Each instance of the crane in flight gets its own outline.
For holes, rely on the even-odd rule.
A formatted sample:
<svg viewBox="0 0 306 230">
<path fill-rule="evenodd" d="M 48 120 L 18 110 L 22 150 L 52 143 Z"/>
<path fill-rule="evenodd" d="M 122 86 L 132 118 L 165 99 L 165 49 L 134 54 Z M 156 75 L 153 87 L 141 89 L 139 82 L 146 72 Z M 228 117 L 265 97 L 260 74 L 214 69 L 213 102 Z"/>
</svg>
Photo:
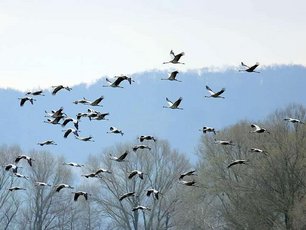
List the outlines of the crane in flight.
<svg viewBox="0 0 306 230">
<path fill-rule="evenodd" d="M 184 109 L 179 107 L 179 106 L 181 102 L 183 99 L 182 97 L 181 97 L 174 102 L 170 101 L 166 96 L 166 100 L 168 104 L 168 106 L 163 106 L 163 108 L 176 109 L 177 109 L 183 110 Z"/>
<path fill-rule="evenodd" d="M 183 82 L 181 81 L 176 79 L 177 75 L 179 72 L 180 71 L 174 71 L 170 73 L 168 78 L 163 78 L 160 80 L 167 80 L 172 81 Z"/>
<path fill-rule="evenodd" d="M 257 73 L 261 73 L 257 71 L 254 70 L 259 66 L 259 64 L 258 62 L 254 65 L 250 67 L 250 66 L 247 65 L 242 62 L 241 61 L 241 65 L 246 69 L 241 69 L 239 70 L 240 72 L 243 71 Z"/>
<path fill-rule="evenodd" d="M 180 54 L 175 54 L 172 49 L 170 52 L 170 54 L 172 58 L 173 59 L 167 62 L 163 62 L 163 64 L 169 64 L 167 63 L 178 64 L 186 64 L 178 61 L 182 58 L 181 57 L 185 55 L 185 54 L 184 52 L 178 53 Z"/>
<path fill-rule="evenodd" d="M 52 95 L 56 95 L 60 90 L 64 89 L 68 91 L 71 91 L 73 89 L 67 86 L 59 85 L 57 86 L 52 86 L 53 89 L 52 94 Z"/>
<path fill-rule="evenodd" d="M 33 102 L 37 100 L 31 97 L 21 97 L 23 98 L 18 98 L 20 101 L 20 105 L 21 107 L 26 103 L 24 102 L 29 101 L 33 106 Z"/>
<path fill-rule="evenodd" d="M 220 95 L 223 93 L 224 93 L 225 89 L 226 88 L 223 88 L 219 91 L 218 92 L 214 92 L 210 87 L 206 85 L 206 88 L 210 95 L 211 96 L 204 96 L 208 98 L 209 98 L 213 97 L 211 98 L 223 98 L 224 100 L 224 97 Z"/>
<path fill-rule="evenodd" d="M 246 164 L 247 160 L 236 160 L 232 162 L 226 167 L 229 168 L 235 165 L 242 164 Z"/>
</svg>

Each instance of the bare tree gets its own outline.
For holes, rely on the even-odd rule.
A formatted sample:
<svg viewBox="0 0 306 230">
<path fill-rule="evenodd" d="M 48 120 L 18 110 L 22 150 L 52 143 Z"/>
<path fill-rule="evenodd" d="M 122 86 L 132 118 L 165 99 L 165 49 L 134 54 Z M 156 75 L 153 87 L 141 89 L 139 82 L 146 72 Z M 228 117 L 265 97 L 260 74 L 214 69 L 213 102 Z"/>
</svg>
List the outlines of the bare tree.
<svg viewBox="0 0 306 230">
<path fill-rule="evenodd" d="M 109 227 L 113 229 L 168 229 L 174 226 L 173 217 L 175 208 L 180 199 L 175 188 L 179 186 L 178 182 L 179 174 L 191 167 L 185 157 L 170 149 L 167 142 L 160 140 L 157 142 L 147 142 L 151 149 L 141 149 L 136 152 L 132 152 L 133 145 L 122 145 L 117 147 L 98 157 L 91 157 L 88 163 L 89 167 L 85 169 L 88 172 L 94 172 L 99 168 L 104 167 L 113 173 L 99 173 L 96 178 L 89 179 L 97 185 L 92 192 L 94 195 L 90 198 L 94 200 L 104 217 Z M 124 162 L 119 162 L 113 161 L 109 158 L 109 154 L 118 155 L 126 151 L 130 151 L 129 152 Z M 128 180 L 128 175 L 134 170 L 138 170 L 144 173 L 143 178 L 135 176 Z M 147 197 L 147 189 L 154 188 L 159 192 L 157 197 L 151 195 Z M 132 210 L 139 205 L 144 206 L 150 210 Z M 121 200 L 119 199 L 124 194 L 131 192 L 135 194 Z"/>
<path fill-rule="evenodd" d="M 300 218 L 305 219 L 305 215 L 297 217 L 297 215 L 302 213 L 298 205 L 303 198 L 306 191 L 305 185 L 306 181 L 306 127 L 302 124 L 295 124 L 284 121 L 285 117 L 293 117 L 305 121 L 306 108 L 296 105 L 291 105 L 285 109 L 277 111 L 267 118 L 266 122 L 256 122 L 261 126 L 265 127 L 271 133 L 255 134 L 250 132 L 250 126 L 253 122 L 244 121 L 220 132 L 216 138 L 234 141 L 232 146 L 227 146 L 218 145 L 210 135 L 204 135 L 199 150 L 199 156 L 201 160 L 198 167 L 201 172 L 201 182 L 207 186 L 202 190 L 212 199 L 211 210 L 223 223 L 221 229 L 227 228 L 232 229 L 300 229 L 295 227 Z M 243 159 L 247 160 L 246 164 L 235 166 L 228 168 L 229 163 L 238 159 Z M 214 230 L 219 226 L 218 220 L 211 220 L 210 224 Z M 255 152 L 250 150 L 254 148 L 259 148 L 265 152 Z"/>
<path fill-rule="evenodd" d="M 30 154 L 34 160 L 31 167 L 27 165 L 23 165 L 28 168 L 25 172 L 29 178 L 26 184 L 26 189 L 27 198 L 23 210 L 23 218 L 21 218 L 20 225 L 24 229 L 62 229 L 66 226 L 69 226 L 70 217 L 66 213 L 71 211 L 69 207 L 72 200 L 72 196 L 70 191 L 64 191 L 56 192 L 54 185 L 61 183 L 71 183 L 72 179 L 72 175 L 70 168 L 63 166 L 64 159 L 60 157 L 55 157 L 47 152 L 35 152 L 35 151 Z M 36 182 L 43 182 L 49 184 L 45 186 L 40 185 Z"/>
</svg>

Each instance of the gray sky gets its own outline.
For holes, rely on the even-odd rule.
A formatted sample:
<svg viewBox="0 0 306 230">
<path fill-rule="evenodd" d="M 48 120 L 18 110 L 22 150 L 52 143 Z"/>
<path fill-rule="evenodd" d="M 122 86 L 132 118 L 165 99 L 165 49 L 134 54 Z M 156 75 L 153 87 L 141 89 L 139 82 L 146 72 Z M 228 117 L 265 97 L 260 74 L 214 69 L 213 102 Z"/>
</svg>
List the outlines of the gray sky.
<svg viewBox="0 0 306 230">
<path fill-rule="evenodd" d="M 224 68 L 230 66 L 238 66 L 241 60 L 251 65 L 258 61 L 263 65 L 280 64 L 301 64 L 306 65 L 306 2 L 302 0 L 271 0 L 267 1 L 261 0 L 252 1 L 248 0 L 185 1 L 181 0 L 172 1 L 158 0 L 153 1 L 135 0 L 106 1 L 102 0 L 83 1 L 61 0 L 45 1 L 1 0 L 0 5 L 0 87 L 10 87 L 24 90 L 42 87 L 49 87 L 56 84 L 66 84 L 73 85 L 82 82 L 92 82 L 103 76 L 112 76 L 116 74 L 131 74 L 151 69 L 166 69 L 172 67 L 160 64 L 169 59 L 169 52 L 172 48 L 176 52 L 184 51 L 187 55 L 183 58 L 187 65 L 178 67 L 183 70 L 207 67 L 212 67 Z"/>
</svg>

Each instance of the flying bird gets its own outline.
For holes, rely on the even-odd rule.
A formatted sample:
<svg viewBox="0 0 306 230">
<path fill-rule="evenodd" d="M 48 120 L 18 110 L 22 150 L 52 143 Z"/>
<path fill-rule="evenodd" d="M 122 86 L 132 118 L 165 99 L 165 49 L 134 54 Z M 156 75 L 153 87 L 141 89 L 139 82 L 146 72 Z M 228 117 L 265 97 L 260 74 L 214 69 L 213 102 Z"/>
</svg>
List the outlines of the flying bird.
<svg viewBox="0 0 306 230">
<path fill-rule="evenodd" d="M 80 175 L 86 177 L 87 178 L 91 178 L 96 177 L 96 174 L 94 173 L 88 173 L 90 174 L 86 174 Z"/>
<path fill-rule="evenodd" d="M 55 118 L 59 117 L 63 118 L 65 116 L 63 115 L 67 115 L 63 112 L 64 108 L 62 107 L 59 109 L 55 111 L 53 110 L 52 109 L 51 113 L 50 113 L 46 111 L 45 112 L 47 115 L 44 117 L 50 117 Z"/>
<path fill-rule="evenodd" d="M 211 127 L 210 127 L 205 126 L 201 129 L 198 130 L 204 133 L 204 134 L 208 132 L 213 132 L 216 136 L 216 132 L 215 128 Z"/>
<path fill-rule="evenodd" d="M 177 75 L 179 72 L 180 71 L 174 71 L 170 73 L 168 78 L 163 78 L 160 80 L 167 80 L 172 81 L 183 82 L 181 81 L 176 79 Z"/>
<path fill-rule="evenodd" d="M 236 160 L 232 162 L 226 167 L 229 168 L 235 165 L 240 164 L 246 164 L 247 160 Z"/>
<path fill-rule="evenodd" d="M 136 138 L 139 139 L 140 142 L 143 142 L 145 140 L 149 141 L 150 140 L 154 140 L 152 141 L 156 142 L 156 138 L 150 135 L 142 135 Z"/>
<path fill-rule="evenodd" d="M 146 194 L 148 197 L 152 194 L 154 198 L 158 200 L 159 198 L 159 194 L 161 193 L 157 190 L 153 188 L 148 189 L 146 190 Z"/>
<path fill-rule="evenodd" d="M 48 145 L 58 145 L 52 140 L 45 140 L 47 141 L 38 142 L 37 144 L 41 146 Z"/>
<path fill-rule="evenodd" d="M 20 101 L 20 106 L 23 106 L 27 100 L 28 101 L 33 105 L 33 102 L 37 100 L 31 97 L 21 97 L 23 98 L 18 98 Z"/>
<path fill-rule="evenodd" d="M 40 96 L 46 96 L 43 94 L 43 90 L 38 90 L 34 91 L 30 91 L 25 94 L 25 95 Z"/>
<path fill-rule="evenodd" d="M 261 73 L 259 72 L 254 70 L 259 66 L 259 63 L 258 62 L 254 65 L 250 67 L 245 64 L 242 62 L 241 61 L 241 65 L 246 68 L 244 69 L 242 69 L 238 71 L 243 71 L 257 73 Z"/>
<path fill-rule="evenodd" d="M 119 201 L 121 201 L 126 198 L 128 197 L 135 196 L 135 192 L 130 192 L 126 193 L 122 195 L 119 197 Z"/>
<path fill-rule="evenodd" d="M 54 186 L 56 188 L 56 192 L 58 192 L 64 188 L 74 189 L 75 188 L 67 184 L 62 183 Z"/>
<path fill-rule="evenodd" d="M 73 162 L 71 162 L 65 163 L 64 161 L 63 165 L 66 165 L 74 167 L 81 167 L 85 165 Z"/>
<path fill-rule="evenodd" d="M 49 184 L 44 182 L 35 182 L 35 185 L 38 186 L 42 187 L 49 186 L 53 186 Z"/>
<path fill-rule="evenodd" d="M 64 130 L 62 131 L 66 133 L 64 133 L 64 138 L 67 138 L 70 133 L 71 135 L 71 133 L 75 135 L 75 136 L 79 136 L 78 131 L 78 130 L 70 128 L 66 130 Z"/>
<path fill-rule="evenodd" d="M 110 159 L 115 161 L 120 162 L 127 161 L 125 159 L 127 156 L 129 152 L 127 151 L 126 150 L 123 154 L 118 157 L 114 156 L 113 157 L 110 153 Z"/>
<path fill-rule="evenodd" d="M 53 89 L 52 94 L 52 95 L 56 95 L 58 91 L 62 90 L 63 89 L 68 90 L 66 91 L 70 91 L 73 89 L 67 86 L 59 85 L 57 86 L 52 86 Z"/>
<path fill-rule="evenodd" d="M 152 148 L 147 145 L 136 145 L 132 148 L 135 153 L 138 149 L 145 149 L 152 150 L 150 149 Z"/>
<path fill-rule="evenodd" d="M 190 186 L 199 187 L 195 184 L 197 183 L 193 180 L 189 181 L 182 180 L 179 180 L 179 183 L 184 185 L 186 186 Z"/>
<path fill-rule="evenodd" d="M 8 189 L 10 192 L 14 191 L 23 190 L 27 190 L 24 188 L 15 186 L 13 187 L 12 187 Z"/>
<path fill-rule="evenodd" d="M 263 150 L 258 148 L 251 148 L 250 151 L 253 152 L 258 153 L 262 153 L 266 155 L 267 155 L 266 151 Z"/>
<path fill-rule="evenodd" d="M 214 142 L 215 144 L 226 145 L 232 145 L 233 146 L 234 145 L 232 141 L 222 140 L 215 140 Z"/>
<path fill-rule="evenodd" d="M 123 131 L 117 128 L 112 126 L 113 127 L 110 127 L 109 131 L 110 129 L 110 131 L 106 133 L 120 134 L 123 136 L 125 134 L 122 132 Z"/>
<path fill-rule="evenodd" d="M 111 171 L 106 169 L 101 168 L 99 169 L 95 172 L 95 175 L 97 175 L 101 173 L 106 173 L 111 174 L 112 172 Z"/>
<path fill-rule="evenodd" d="M 83 98 L 72 102 L 75 104 L 86 104 L 86 105 L 90 103 L 90 101 L 85 98 L 84 96 Z"/>
<path fill-rule="evenodd" d="M 179 106 L 181 102 L 183 99 L 182 97 L 181 97 L 174 102 L 170 101 L 166 96 L 166 100 L 168 104 L 168 106 L 163 106 L 163 108 L 178 109 L 182 110 L 184 109 L 179 107 Z"/>
<path fill-rule="evenodd" d="M 125 80 L 127 80 L 129 83 L 130 85 L 133 80 L 129 77 L 123 75 L 121 76 L 115 76 L 116 80 L 114 82 L 110 81 L 107 77 L 106 80 L 109 84 L 110 85 L 103 85 L 103 87 L 111 87 L 118 88 L 122 88 L 124 87 L 120 86 L 120 83 Z"/>
<path fill-rule="evenodd" d="M 128 179 L 132 179 L 134 176 L 138 175 L 140 179 L 144 180 L 142 179 L 144 179 L 143 175 L 144 177 L 144 173 L 138 170 L 134 170 L 130 172 L 128 176 Z"/>
<path fill-rule="evenodd" d="M 179 180 L 181 180 L 186 176 L 193 176 L 198 174 L 195 174 L 196 170 L 191 170 L 189 171 L 188 171 L 184 173 L 180 174 Z"/>
<path fill-rule="evenodd" d="M 59 121 L 60 123 L 61 119 L 65 118 L 64 117 L 64 116 L 58 116 L 52 119 L 48 118 L 46 122 L 45 120 L 44 123 L 53 124 L 54 125 L 58 125 L 59 124 L 60 125 Z"/>
<path fill-rule="evenodd" d="M 97 115 L 90 119 L 91 120 L 109 120 L 106 118 L 104 118 L 110 114 L 108 113 L 100 113 L 100 112 L 96 114 Z"/>
<path fill-rule="evenodd" d="M 79 127 L 79 119 L 75 119 L 70 117 L 66 117 L 61 125 L 63 127 L 64 127 L 70 122 L 72 122 L 74 126 L 78 131 Z"/>
<path fill-rule="evenodd" d="M 92 140 L 93 137 L 92 136 L 84 137 L 75 136 L 75 138 L 81 141 L 88 142 L 89 141 L 94 142 L 93 138 Z"/>
<path fill-rule="evenodd" d="M 140 210 L 145 211 L 146 210 L 151 211 L 151 209 L 145 206 L 139 206 L 141 205 L 133 207 L 132 211 L 135 211 Z"/>
<path fill-rule="evenodd" d="M 285 119 L 283 120 L 296 124 L 294 123 L 305 124 L 304 122 L 300 120 L 295 118 L 289 118 L 291 117 L 287 118 L 283 118 Z"/>
<path fill-rule="evenodd" d="M 14 173 L 15 176 L 19 178 L 23 178 L 28 180 L 30 178 L 22 174 L 15 172 L 17 173 Z"/>
<path fill-rule="evenodd" d="M 16 165 L 21 159 L 23 159 L 27 160 L 28 163 L 31 167 L 32 165 L 32 161 L 33 161 L 35 160 L 30 157 L 26 155 L 20 155 L 19 157 L 18 155 L 16 159 L 15 160 Z"/>
<path fill-rule="evenodd" d="M 180 53 L 175 55 L 175 54 L 172 49 L 170 52 L 171 57 L 172 55 L 172 60 L 171 60 L 167 62 L 163 62 L 163 64 L 169 64 L 167 63 L 178 64 L 186 64 L 178 61 L 182 58 L 181 57 L 185 55 L 185 53 L 183 52 Z"/>
<path fill-rule="evenodd" d="M 222 88 L 220 91 L 216 92 L 212 91 L 212 89 L 208 86 L 206 84 L 206 88 L 210 95 L 211 96 L 204 96 L 208 98 L 209 98 L 213 97 L 211 98 L 223 98 L 224 100 L 224 97 L 223 96 L 219 96 L 225 91 L 225 88 Z"/>
<path fill-rule="evenodd" d="M 84 196 L 85 200 L 88 200 L 88 195 L 91 195 L 86 192 L 82 191 L 77 191 L 79 192 L 71 192 L 74 193 L 74 201 L 77 201 L 79 197 L 80 196 Z"/>
<path fill-rule="evenodd" d="M 256 129 L 253 130 L 249 132 L 252 133 L 263 133 L 265 132 L 269 134 L 271 133 L 264 128 L 262 128 L 255 124 L 251 124 L 251 127 Z"/>
<path fill-rule="evenodd" d="M 4 166 L 5 170 L 8 171 L 9 171 L 11 168 L 13 173 L 17 173 L 18 168 L 21 168 L 13 164 L 8 164 Z"/>
</svg>

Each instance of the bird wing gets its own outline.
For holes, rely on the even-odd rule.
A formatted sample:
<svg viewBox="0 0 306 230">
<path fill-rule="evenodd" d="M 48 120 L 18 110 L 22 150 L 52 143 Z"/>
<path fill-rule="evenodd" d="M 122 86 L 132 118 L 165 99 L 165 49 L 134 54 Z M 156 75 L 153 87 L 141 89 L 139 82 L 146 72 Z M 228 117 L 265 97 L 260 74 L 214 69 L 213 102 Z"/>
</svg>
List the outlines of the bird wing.
<svg viewBox="0 0 306 230">
<path fill-rule="evenodd" d="M 20 106 L 23 106 L 24 104 L 27 100 L 27 98 L 22 98 L 20 102 Z"/>
<path fill-rule="evenodd" d="M 225 90 L 225 88 L 222 88 L 219 92 L 215 93 L 215 96 L 218 96 L 222 94 Z"/>
<path fill-rule="evenodd" d="M 62 89 L 64 87 L 61 85 L 59 86 L 53 86 L 54 90 L 52 91 L 52 95 L 55 95 L 58 91 Z"/>
<path fill-rule="evenodd" d="M 23 157 L 24 156 L 19 156 L 15 159 L 15 163 L 18 163 Z"/>
<path fill-rule="evenodd" d="M 216 92 L 212 91 L 212 89 L 208 86 L 206 84 L 206 88 L 211 95 L 214 95 L 215 93 Z"/>
<path fill-rule="evenodd" d="M 176 57 L 172 60 L 175 61 L 179 61 L 179 59 L 186 53 L 182 52 L 180 53 L 174 56 Z"/>
<path fill-rule="evenodd" d="M 241 61 L 241 65 L 245 67 L 250 68 L 250 67 L 245 64 L 242 62 Z"/>
<path fill-rule="evenodd" d="M 183 98 L 181 97 L 173 103 L 174 108 L 175 107 L 178 107 L 180 104 Z"/>
<path fill-rule="evenodd" d="M 92 105 L 98 105 L 104 98 L 102 95 L 101 97 L 95 100 L 90 104 Z"/>
<path fill-rule="evenodd" d="M 114 82 L 113 84 L 117 86 L 125 79 L 121 76 L 119 76 Z"/>
<path fill-rule="evenodd" d="M 67 138 L 68 136 L 72 131 L 73 130 L 69 129 L 65 131 L 67 132 L 64 133 L 64 138 Z"/>
<path fill-rule="evenodd" d="M 122 160 L 121 161 L 125 159 L 128 154 L 128 151 L 127 151 L 121 155 L 118 159 L 118 160 Z"/>
<path fill-rule="evenodd" d="M 74 201 L 78 201 L 77 200 L 80 195 L 79 193 L 75 193 L 74 197 Z"/>
<path fill-rule="evenodd" d="M 133 171 L 128 175 L 128 179 L 130 179 L 134 177 L 137 173 L 137 171 Z"/>
<path fill-rule="evenodd" d="M 88 193 L 84 193 L 85 200 L 88 200 Z"/>
<path fill-rule="evenodd" d="M 248 71 L 254 71 L 259 65 L 259 63 L 256 63 L 256 64 L 250 67 L 249 67 Z"/>
<path fill-rule="evenodd" d="M 153 191 L 152 189 L 148 189 L 146 195 L 149 196 L 150 196 Z"/>
<path fill-rule="evenodd" d="M 259 126 L 255 124 L 251 124 L 251 127 L 255 128 L 255 130 L 260 130 L 261 128 Z"/>
<path fill-rule="evenodd" d="M 173 104 L 172 100 L 171 102 L 166 96 L 166 100 L 169 106 L 172 106 Z"/>
</svg>

